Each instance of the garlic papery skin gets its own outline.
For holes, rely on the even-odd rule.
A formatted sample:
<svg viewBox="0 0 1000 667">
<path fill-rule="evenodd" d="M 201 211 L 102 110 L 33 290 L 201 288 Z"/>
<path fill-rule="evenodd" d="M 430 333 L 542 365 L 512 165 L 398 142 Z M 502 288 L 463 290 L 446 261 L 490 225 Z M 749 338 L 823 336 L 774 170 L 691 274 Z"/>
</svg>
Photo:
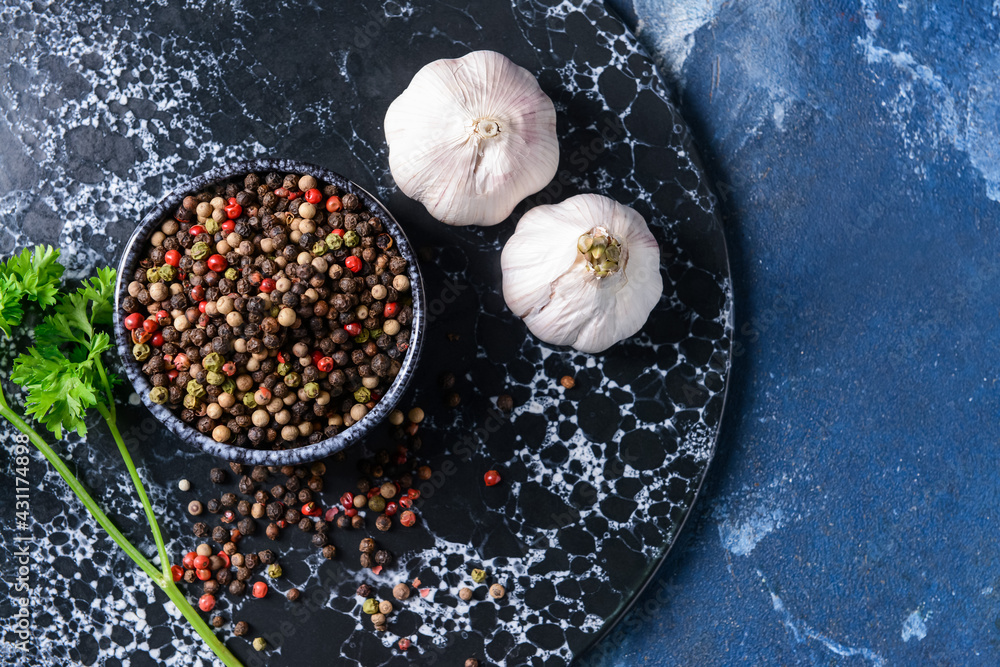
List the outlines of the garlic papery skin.
<svg viewBox="0 0 1000 667">
<path fill-rule="evenodd" d="M 569 345 L 583 352 L 597 353 L 639 332 L 663 292 L 659 247 L 642 216 L 632 209 L 604 196 L 586 194 L 572 197 L 559 204 L 534 207 L 523 216 L 501 253 L 502 284 L 505 301 L 513 313 L 523 319 L 529 330 L 542 341 L 556 345 Z"/>
<path fill-rule="evenodd" d="M 421 202 L 436 219 L 451 225 L 494 225 L 506 219 L 521 200 L 545 187 L 556 173 L 559 155 L 554 105 L 530 73 L 495 51 L 476 51 L 460 58 L 433 61 L 418 71 L 405 91 L 389 106 L 384 123 L 391 173 L 402 193 Z"/>
</svg>

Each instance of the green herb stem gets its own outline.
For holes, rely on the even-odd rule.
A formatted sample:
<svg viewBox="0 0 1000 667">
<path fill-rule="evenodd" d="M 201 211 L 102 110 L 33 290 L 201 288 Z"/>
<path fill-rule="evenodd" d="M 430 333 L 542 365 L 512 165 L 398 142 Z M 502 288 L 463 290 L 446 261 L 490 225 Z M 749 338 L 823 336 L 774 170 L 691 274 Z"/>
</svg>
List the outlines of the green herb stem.
<svg viewBox="0 0 1000 667">
<path fill-rule="evenodd" d="M 27 436 L 34 446 L 42 453 L 101 526 L 111 537 L 144 572 L 155 580 L 161 577 L 160 573 L 138 549 L 127 539 L 100 508 L 83 485 L 48 443 L 15 412 L 10 408 L 0 387 L 0 415 L 22 433 Z"/>
</svg>

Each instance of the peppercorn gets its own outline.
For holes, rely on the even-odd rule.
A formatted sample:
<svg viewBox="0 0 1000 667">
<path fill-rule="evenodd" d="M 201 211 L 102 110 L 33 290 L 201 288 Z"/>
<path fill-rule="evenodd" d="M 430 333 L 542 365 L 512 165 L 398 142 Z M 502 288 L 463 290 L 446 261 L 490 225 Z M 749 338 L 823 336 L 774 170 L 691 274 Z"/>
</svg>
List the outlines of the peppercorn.
<svg viewBox="0 0 1000 667">
<path fill-rule="evenodd" d="M 572 376 L 566 375 L 560 378 L 560 384 L 566 389 L 570 389 L 574 388 L 575 384 L 575 380 Z"/>
<path fill-rule="evenodd" d="M 479 667 L 479 661 L 474 658 L 470 658 L 465 661 L 464 667 Z"/>
<path fill-rule="evenodd" d="M 239 481 L 238 488 L 241 494 L 248 495 L 252 495 L 255 490 L 255 486 L 252 479 L 250 477 L 243 475 Z"/>
<path fill-rule="evenodd" d="M 290 588 L 286 593 L 286 597 L 289 601 L 294 602 L 300 599 L 301 593 L 300 589 L 294 588 Z"/>
<path fill-rule="evenodd" d="M 193 516 L 197 516 L 203 513 L 203 508 L 202 503 L 196 500 L 192 500 L 188 505 L 188 513 Z"/>
<path fill-rule="evenodd" d="M 255 569 L 259 563 L 259 558 L 257 554 L 251 552 L 244 555 L 244 562 L 246 567 L 251 570 Z"/>
<path fill-rule="evenodd" d="M 376 495 L 369 499 L 367 504 L 369 509 L 374 512 L 378 513 L 384 511 L 386 507 L 386 502 L 385 498 L 380 495 Z"/>
<path fill-rule="evenodd" d="M 256 530 L 256 522 L 251 518 L 247 517 L 242 519 L 238 522 L 238 529 L 242 535 L 253 535 Z"/>
<path fill-rule="evenodd" d="M 280 530 L 276 523 L 272 522 L 266 527 L 265 533 L 268 538 L 272 540 L 277 540 L 280 534 Z"/>
<path fill-rule="evenodd" d="M 209 536 L 209 529 L 207 524 L 203 522 L 198 522 L 193 525 L 192 530 L 193 534 L 197 537 L 202 538 Z"/>
<path fill-rule="evenodd" d="M 377 517 L 376 522 L 376 528 L 381 531 L 387 531 L 392 527 L 392 522 L 390 518 L 384 514 L 382 514 Z"/>
<path fill-rule="evenodd" d="M 254 467 L 251 473 L 251 479 L 256 482 L 263 482 L 267 480 L 268 476 L 268 472 L 266 467 L 258 465 Z"/>
<path fill-rule="evenodd" d="M 473 592 L 470 588 L 466 587 L 462 587 L 459 591 L 458 595 L 461 600 L 466 601 L 471 600 L 473 596 Z"/>
<path fill-rule="evenodd" d="M 216 526 L 212 531 L 212 539 L 219 544 L 223 544 L 229 540 L 229 531 L 225 527 L 221 526 Z"/>
<path fill-rule="evenodd" d="M 386 566 L 391 563 L 393 558 L 391 553 L 386 550 L 380 550 L 375 553 L 374 559 L 377 564 L 381 565 Z"/>
<path fill-rule="evenodd" d="M 253 640 L 252 645 L 255 650 L 259 652 L 265 650 L 267 643 L 265 639 L 261 637 L 258 637 Z"/>
<path fill-rule="evenodd" d="M 482 583 L 486 578 L 486 572 L 482 569 L 477 568 L 472 570 L 470 574 L 472 579 L 476 583 Z"/>
<path fill-rule="evenodd" d="M 371 554 L 363 553 L 359 556 L 359 561 L 362 568 L 369 568 L 374 567 L 375 563 L 373 556 Z"/>
<path fill-rule="evenodd" d="M 356 515 L 351 518 L 351 527 L 355 529 L 365 529 L 365 524 L 364 517 L 360 515 Z"/>
<path fill-rule="evenodd" d="M 263 564 L 268 565 L 275 563 L 277 559 L 275 554 L 271 549 L 266 549 L 258 552 L 258 557 L 259 561 Z"/>
<path fill-rule="evenodd" d="M 206 508 L 209 513 L 216 514 L 220 512 L 222 508 L 220 501 L 217 499 L 213 498 L 208 500 L 206 504 Z"/>
<path fill-rule="evenodd" d="M 322 552 L 323 557 L 327 559 L 333 559 L 336 555 L 336 546 L 327 544 L 329 545 L 324 546 Z"/>
<path fill-rule="evenodd" d="M 328 544 L 328 538 L 325 532 L 321 532 L 317 531 L 313 535 L 311 539 L 312 544 L 317 547 L 322 547 Z"/>
<path fill-rule="evenodd" d="M 506 592 L 503 586 L 498 583 L 496 583 L 489 587 L 489 595 L 495 599 L 500 599 L 504 597 Z"/>
<path fill-rule="evenodd" d="M 245 636 L 249 631 L 249 625 L 245 621 L 237 622 L 233 629 L 233 633 L 237 636 Z"/>
<path fill-rule="evenodd" d="M 508 413 L 513 410 L 513 398 L 508 394 L 503 394 L 498 397 L 496 403 L 497 407 L 501 412 Z"/>
<path fill-rule="evenodd" d="M 392 592 L 394 597 L 398 600 L 402 601 L 407 599 L 410 595 L 410 589 L 408 585 L 404 583 L 400 583 L 395 586 L 394 587 Z"/>
<path fill-rule="evenodd" d="M 210 481 L 214 484 L 221 484 L 225 482 L 226 476 L 225 471 L 220 468 L 213 468 L 210 472 Z"/>
<path fill-rule="evenodd" d="M 216 614 L 211 620 L 211 625 L 216 628 L 221 628 L 225 623 L 224 618 Z"/>
<path fill-rule="evenodd" d="M 245 579 L 240 578 L 240 571 L 245 572 L 249 575 L 245 568 L 241 568 L 237 570 L 237 578 L 233 580 L 229 583 L 228 590 L 231 595 L 240 596 L 244 594 L 246 590 L 246 586 Z"/>
</svg>

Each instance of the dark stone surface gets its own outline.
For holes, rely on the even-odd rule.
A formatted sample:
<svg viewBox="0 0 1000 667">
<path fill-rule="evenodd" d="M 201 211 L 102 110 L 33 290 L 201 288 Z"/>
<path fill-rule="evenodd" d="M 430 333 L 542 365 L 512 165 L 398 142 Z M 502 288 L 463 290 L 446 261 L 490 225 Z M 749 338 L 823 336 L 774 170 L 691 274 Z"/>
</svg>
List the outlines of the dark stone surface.
<svg viewBox="0 0 1000 667">
<path fill-rule="evenodd" d="M 726 386 L 732 337 L 731 289 L 723 231 L 688 132 L 634 38 L 596 2 L 514 1 L 511 5 L 367 2 L 331 10 L 245 2 L 207 12 L 172 2 L 141 10 L 126 3 L 77 3 L 0 9 L 1 88 L 5 111 L 0 138 L 6 190 L 0 191 L 0 249 L 43 241 L 61 244 L 71 277 L 84 277 L 98 264 L 115 264 L 134 226 L 166 192 L 213 167 L 255 157 L 290 158 L 323 165 L 377 194 L 400 221 L 421 257 L 428 304 L 427 346 L 418 377 L 402 402 L 425 407 L 421 454 L 440 475 L 421 485 L 418 527 L 375 535 L 397 560 L 379 575 L 357 566 L 357 541 L 371 529 L 330 534 L 342 556 L 328 563 L 299 531 L 286 532 L 276 545 L 288 573 L 265 600 L 220 598 L 219 613 L 254 626 L 249 639 L 220 633 L 246 664 L 457 664 L 472 655 L 505 665 L 566 665 L 614 622 L 652 573 L 687 517 L 714 450 Z M 423 63 L 478 48 L 498 49 L 535 74 L 556 105 L 562 156 L 557 179 L 514 211 L 596 190 L 638 209 L 661 245 L 665 292 L 648 326 L 639 334 L 597 357 L 541 346 L 506 309 L 500 292 L 499 252 L 514 223 L 483 229 L 445 228 L 394 189 L 380 123 L 387 107 Z M 40 518 L 30 524 L 35 566 L 31 609 L 51 615 L 36 626 L 29 655 L 14 653 L 10 600 L 2 601 L 4 652 L 23 664 L 193 663 L 204 651 L 186 626 L 163 613 L 164 598 L 105 537 L 95 532 L 65 487 L 35 458 L 29 467 Z M 206 480 L 216 461 L 166 431 L 124 387 L 120 390 L 122 431 L 142 470 L 174 558 L 195 547 L 185 504 L 219 493 Z M 75 437 L 59 445 L 123 531 L 147 554 L 154 550 L 107 431 L 95 422 L 85 442 Z M 420 577 L 427 591 L 400 607 L 384 636 L 373 632 L 353 591 L 366 580 L 385 598 L 390 584 Z M 328 508 L 356 482 L 355 460 L 392 442 L 381 428 L 342 460 L 331 459 L 320 504 Z M 508 589 L 506 599 L 494 603 L 480 586 L 471 607 L 456 600 L 470 568 L 482 566 Z M 453 370 L 463 402 L 454 411 L 444 406 L 436 377 Z M 523 603 L 527 591 L 543 581 L 555 586 L 556 598 L 540 613 Z M 312 605 L 295 607 L 277 594 L 295 584 Z M 501 392 L 515 397 L 514 413 L 503 415 L 492 407 Z M 261 635 L 273 646 L 262 658 L 248 643 Z M 504 482 L 486 489 L 481 476 L 495 467 Z M 161 650 L 148 642 L 168 629 L 176 638 Z M 0 543 L 5 565 L 15 549 L 8 532 Z M 406 655 L 393 648 L 402 633 L 415 643 Z M 565 373 L 577 377 L 578 387 L 566 391 L 557 382 Z M 261 549 L 267 540 L 259 531 L 243 545 Z M 181 476 L 193 481 L 192 492 L 176 490 Z M 630 489 L 629 500 L 617 499 L 619 486 Z M 201 587 L 184 587 L 195 600 Z"/>
</svg>

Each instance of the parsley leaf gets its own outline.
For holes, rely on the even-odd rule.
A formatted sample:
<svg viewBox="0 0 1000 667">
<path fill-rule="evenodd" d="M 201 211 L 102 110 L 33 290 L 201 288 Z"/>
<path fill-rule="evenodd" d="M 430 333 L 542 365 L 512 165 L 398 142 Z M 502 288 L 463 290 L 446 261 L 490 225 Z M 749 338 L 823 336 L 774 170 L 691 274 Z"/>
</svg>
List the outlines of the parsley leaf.
<svg viewBox="0 0 1000 667">
<path fill-rule="evenodd" d="M 23 318 L 23 311 L 21 300 L 26 297 L 44 307 L 52 306 L 56 303 L 61 277 L 65 268 L 58 262 L 60 254 L 59 250 L 50 246 L 37 246 L 32 249 L 26 249 L 0 264 L 0 328 L 7 336 L 11 336 L 11 328 L 20 324 Z"/>
</svg>

